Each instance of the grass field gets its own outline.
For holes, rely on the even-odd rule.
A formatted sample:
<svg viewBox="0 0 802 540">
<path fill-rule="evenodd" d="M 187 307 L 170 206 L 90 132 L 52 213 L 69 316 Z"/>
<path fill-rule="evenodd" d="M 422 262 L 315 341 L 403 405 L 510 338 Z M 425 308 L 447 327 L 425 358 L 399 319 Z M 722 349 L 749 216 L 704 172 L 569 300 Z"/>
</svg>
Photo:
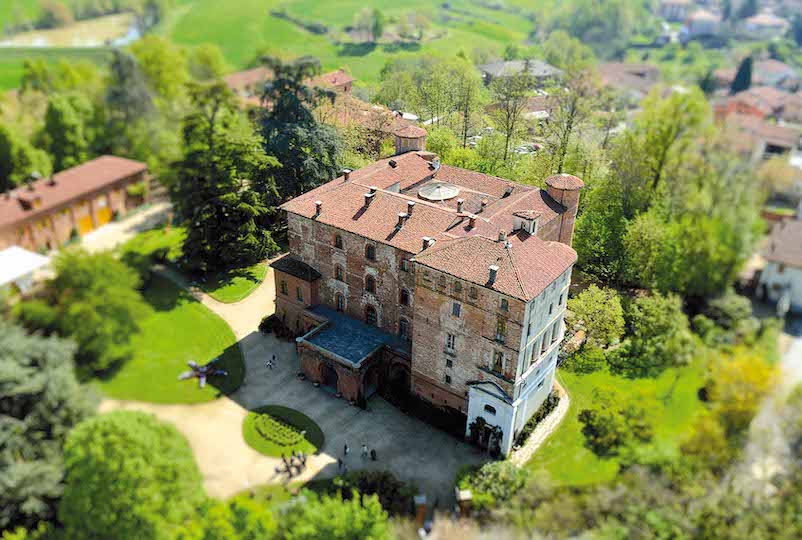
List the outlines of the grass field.
<svg viewBox="0 0 802 540">
<path fill-rule="evenodd" d="M 701 365 L 667 370 L 655 379 L 627 379 L 604 372 L 580 375 L 562 370 L 558 372 L 558 378 L 570 396 L 571 404 L 566 418 L 527 464 L 530 469 L 546 471 L 557 484 L 574 486 L 605 482 L 614 478 L 618 471 L 618 462 L 613 458 L 601 459 L 584 446 L 584 438 L 578 418 L 579 412 L 592 403 L 594 390 L 598 388 L 614 388 L 623 394 L 636 396 L 641 392 L 653 393 L 659 405 L 655 421 L 655 437 L 652 443 L 641 447 L 639 451 L 656 455 L 677 456 L 680 440 L 689 427 L 695 414 L 702 406 L 697 397 L 697 391 L 703 384 L 704 371 Z"/>
<path fill-rule="evenodd" d="M 73 62 L 81 60 L 91 62 L 100 65 L 104 65 L 110 60 L 110 50 L 105 48 L 60 47 L 0 47 L 0 89 L 11 89 L 19 87 L 24 61 L 30 59 L 43 59 L 51 63 L 55 63 L 61 60 Z"/>
<path fill-rule="evenodd" d="M 242 355 L 233 332 L 223 320 L 167 279 L 155 275 L 143 294 L 154 312 L 140 323 L 141 331 L 132 339 L 133 357 L 117 371 L 99 383 L 102 393 L 112 398 L 160 403 L 199 403 L 214 400 L 222 393 L 229 393 L 240 386 L 244 378 L 244 365 Z M 177 376 L 187 370 L 187 362 L 191 359 L 202 365 L 221 355 L 219 366 L 228 371 L 228 377 L 212 377 L 204 389 L 199 389 L 197 379 L 178 381 Z"/>
<path fill-rule="evenodd" d="M 213 274 L 202 285 L 202 289 L 214 299 L 224 303 L 234 303 L 242 300 L 252 293 L 264 280 L 267 273 L 267 265 L 263 261 L 248 268 L 231 270 Z"/>
<path fill-rule="evenodd" d="M 294 451 L 310 454 L 316 453 L 323 447 L 325 440 L 323 432 L 315 422 L 301 412 L 282 406 L 269 405 L 250 411 L 243 422 L 243 437 L 247 444 L 262 454 L 275 457 L 288 456 Z"/>
</svg>

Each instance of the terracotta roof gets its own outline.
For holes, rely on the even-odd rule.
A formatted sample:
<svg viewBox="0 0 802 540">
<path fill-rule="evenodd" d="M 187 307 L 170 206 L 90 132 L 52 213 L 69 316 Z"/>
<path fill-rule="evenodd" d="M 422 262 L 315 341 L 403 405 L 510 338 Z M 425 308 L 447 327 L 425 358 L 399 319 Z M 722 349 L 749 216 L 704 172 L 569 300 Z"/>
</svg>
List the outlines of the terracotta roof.
<svg viewBox="0 0 802 540">
<path fill-rule="evenodd" d="M 528 68 L 530 75 L 537 78 L 560 78 L 564 75 L 563 71 L 545 62 L 534 59 L 522 60 L 500 61 L 490 63 L 479 66 L 481 71 L 493 77 L 501 77 L 514 75 L 523 71 Z"/>
<path fill-rule="evenodd" d="M 513 213 L 514 216 L 519 217 L 523 219 L 533 220 L 541 217 L 542 213 L 537 211 L 529 210 L 519 211 Z"/>
<path fill-rule="evenodd" d="M 769 13 L 760 13 L 744 20 L 744 24 L 767 27 L 781 27 L 786 26 L 789 24 L 787 20 Z"/>
<path fill-rule="evenodd" d="M 791 149 L 797 147 L 800 141 L 800 136 L 802 136 L 802 130 L 770 123 L 754 116 L 750 115 L 732 114 L 727 117 L 727 124 L 737 129 L 741 133 L 746 133 L 753 139 L 777 146 L 783 147 Z"/>
<path fill-rule="evenodd" d="M 321 274 L 311 266 L 304 262 L 294 258 L 290 254 L 276 260 L 269 265 L 277 271 L 283 272 L 308 282 L 312 282 L 320 278 Z"/>
<path fill-rule="evenodd" d="M 609 86 L 623 90 L 631 91 L 635 91 L 646 95 L 659 80 L 660 76 L 659 69 L 654 66 L 647 64 L 634 64 L 614 62 L 599 65 L 599 71 L 601 78 L 603 84 Z"/>
<path fill-rule="evenodd" d="M 549 186 L 560 190 L 575 191 L 584 188 L 584 182 L 577 177 L 566 173 L 562 173 L 548 177 L 544 182 Z"/>
<path fill-rule="evenodd" d="M 766 259 L 773 262 L 785 264 L 802 268 L 802 220 L 788 220 L 779 223 L 774 228 L 770 236 L 765 254 Z"/>
<path fill-rule="evenodd" d="M 53 175 L 54 184 L 47 177 L 31 183 L 32 189 L 27 186 L 21 186 L 0 197 L 0 227 L 42 214 L 82 196 L 89 194 L 129 177 L 147 170 L 147 165 L 144 163 L 114 156 L 102 156 L 78 166 L 63 171 Z M 38 203 L 35 208 L 26 209 L 22 204 L 26 201 L 32 201 L 38 198 Z"/>
<path fill-rule="evenodd" d="M 425 129 L 415 126 L 411 125 L 407 125 L 397 130 L 394 134 L 399 137 L 406 138 L 418 138 L 423 137 L 427 135 L 427 131 Z"/>
<path fill-rule="evenodd" d="M 311 80 L 310 84 L 314 86 L 327 87 L 338 87 L 357 80 L 341 68 L 335 71 L 319 75 Z"/>
<path fill-rule="evenodd" d="M 340 127 L 346 127 L 350 125 L 358 125 L 370 130 L 379 131 L 383 133 L 392 134 L 401 128 L 411 124 L 408 120 L 402 118 L 401 114 L 393 111 L 384 106 L 365 102 L 349 94 L 338 94 L 333 103 L 326 100 L 314 111 L 320 121 Z"/>
<path fill-rule="evenodd" d="M 511 297 L 527 301 L 535 297 L 567 270 L 577 259 L 576 253 L 570 246 L 557 242 L 547 242 L 521 231 L 500 241 L 478 236 L 457 239 L 435 244 L 415 257 L 416 262 L 472 283 L 495 290 Z M 494 283 L 489 282 L 489 266 L 499 267 Z"/>
<path fill-rule="evenodd" d="M 272 71 L 265 67 L 258 67 L 251 69 L 232 73 L 223 77 L 223 81 L 231 88 L 236 91 L 241 91 L 247 89 L 251 89 L 256 85 L 263 84 L 273 76 Z"/>
</svg>

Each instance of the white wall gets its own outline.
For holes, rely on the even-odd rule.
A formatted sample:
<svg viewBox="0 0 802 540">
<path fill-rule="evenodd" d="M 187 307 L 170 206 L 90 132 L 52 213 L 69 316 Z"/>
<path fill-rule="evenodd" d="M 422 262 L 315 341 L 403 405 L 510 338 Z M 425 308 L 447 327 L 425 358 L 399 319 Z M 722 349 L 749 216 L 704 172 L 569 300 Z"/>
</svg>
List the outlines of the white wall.
<svg viewBox="0 0 802 540">
<path fill-rule="evenodd" d="M 792 311 L 798 312 L 802 312 L 802 268 L 791 267 L 785 264 L 781 274 L 777 264 L 772 262 L 768 262 L 761 276 L 760 286 L 765 285 L 768 293 L 768 299 L 773 302 L 777 302 L 782 292 L 786 287 L 790 287 L 791 307 Z"/>
</svg>

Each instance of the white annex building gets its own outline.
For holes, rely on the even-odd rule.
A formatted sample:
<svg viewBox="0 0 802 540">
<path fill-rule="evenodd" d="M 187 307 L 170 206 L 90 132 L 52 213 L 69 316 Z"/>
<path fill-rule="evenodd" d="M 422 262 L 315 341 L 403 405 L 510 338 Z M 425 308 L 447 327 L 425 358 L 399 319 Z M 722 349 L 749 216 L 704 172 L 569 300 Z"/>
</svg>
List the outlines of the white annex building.
<svg viewBox="0 0 802 540">
<path fill-rule="evenodd" d="M 784 314 L 789 311 L 802 314 L 802 202 L 796 219 L 782 222 L 775 226 L 769 238 L 765 254 L 766 266 L 761 275 L 758 292 L 765 298 L 777 304 L 778 313 Z"/>
<path fill-rule="evenodd" d="M 14 288 L 24 293 L 28 291 L 33 286 L 35 274 L 49 265 L 51 261 L 48 257 L 26 250 L 18 246 L 13 246 L 0 251 L 0 296 L 4 296 Z"/>
</svg>

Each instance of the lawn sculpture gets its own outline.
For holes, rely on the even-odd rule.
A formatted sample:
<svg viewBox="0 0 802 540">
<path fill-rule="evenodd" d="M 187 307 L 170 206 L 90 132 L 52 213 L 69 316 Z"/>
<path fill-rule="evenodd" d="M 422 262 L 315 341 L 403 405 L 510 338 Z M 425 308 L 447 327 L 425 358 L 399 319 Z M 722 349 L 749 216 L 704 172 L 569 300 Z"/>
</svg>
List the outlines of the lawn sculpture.
<svg viewBox="0 0 802 540">
<path fill-rule="evenodd" d="M 222 369 L 215 368 L 214 363 L 219 359 L 216 358 L 206 365 L 200 366 L 194 361 L 190 360 L 188 364 L 191 369 L 180 374 L 178 378 L 180 380 L 186 380 L 192 378 L 197 378 L 199 383 L 199 388 L 204 388 L 208 377 L 213 376 L 227 376 L 228 372 Z"/>
</svg>

